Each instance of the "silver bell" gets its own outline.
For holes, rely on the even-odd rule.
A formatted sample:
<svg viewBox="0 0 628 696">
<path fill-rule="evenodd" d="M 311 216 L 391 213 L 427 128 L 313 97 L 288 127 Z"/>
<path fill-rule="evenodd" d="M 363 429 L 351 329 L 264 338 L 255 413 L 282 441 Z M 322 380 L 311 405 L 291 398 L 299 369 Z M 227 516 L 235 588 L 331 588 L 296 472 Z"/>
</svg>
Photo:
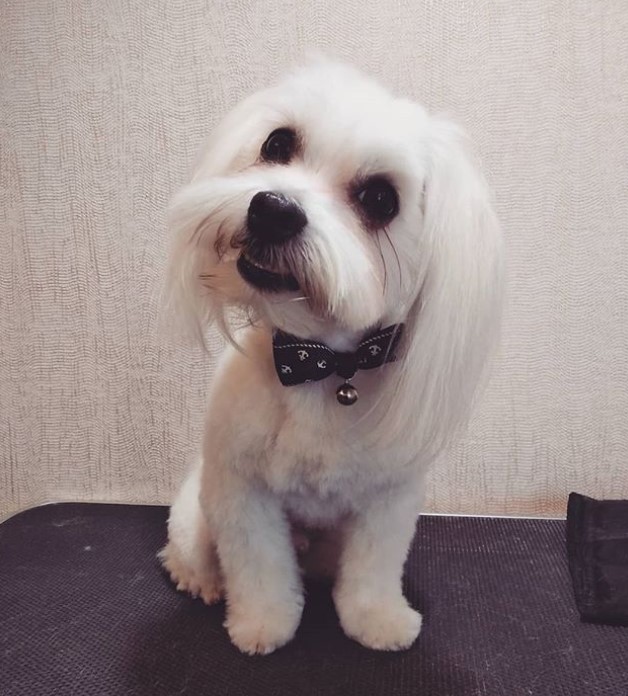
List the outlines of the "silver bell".
<svg viewBox="0 0 628 696">
<path fill-rule="evenodd" d="M 339 386 L 336 392 L 337 399 L 340 404 L 346 406 L 353 405 L 357 401 L 358 397 L 358 393 L 355 387 L 348 382 L 346 382 Z"/>
</svg>

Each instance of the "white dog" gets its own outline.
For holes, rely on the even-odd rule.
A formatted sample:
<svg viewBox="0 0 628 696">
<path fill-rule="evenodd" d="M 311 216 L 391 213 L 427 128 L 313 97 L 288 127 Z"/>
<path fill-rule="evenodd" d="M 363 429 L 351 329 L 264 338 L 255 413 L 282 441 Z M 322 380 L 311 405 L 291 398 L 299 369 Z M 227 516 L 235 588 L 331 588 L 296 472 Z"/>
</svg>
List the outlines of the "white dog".
<svg viewBox="0 0 628 696">
<path fill-rule="evenodd" d="M 181 310 L 201 332 L 214 320 L 232 344 L 224 354 L 211 390 L 201 459 L 188 476 L 170 512 L 168 544 L 159 556 L 178 587 L 211 603 L 227 598 L 227 629 L 233 643 L 245 653 L 268 653 L 290 641 L 299 625 L 303 606 L 302 569 L 333 575 L 333 597 L 344 633 L 371 649 L 397 650 L 409 647 L 420 633 L 421 617 L 402 596 L 402 572 L 420 508 L 426 467 L 465 419 L 494 338 L 500 312 L 500 237 L 485 181 L 465 151 L 460 131 L 346 66 L 317 61 L 238 105 L 215 131 L 199 161 L 192 181 L 174 201 L 172 216 L 175 241 L 170 280 Z M 226 320 L 233 309 L 245 310 L 248 325 L 232 333 Z"/>
</svg>

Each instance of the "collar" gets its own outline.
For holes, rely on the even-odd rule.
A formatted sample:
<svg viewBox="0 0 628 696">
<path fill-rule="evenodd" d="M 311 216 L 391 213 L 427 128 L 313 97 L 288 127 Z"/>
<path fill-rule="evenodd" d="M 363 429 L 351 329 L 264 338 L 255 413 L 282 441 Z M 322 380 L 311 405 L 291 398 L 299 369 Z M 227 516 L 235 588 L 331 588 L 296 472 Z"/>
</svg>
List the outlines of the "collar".
<svg viewBox="0 0 628 696">
<path fill-rule="evenodd" d="M 374 369 L 397 359 L 395 352 L 404 328 L 404 324 L 395 324 L 368 334 L 363 338 L 354 352 L 337 352 L 320 342 L 301 338 L 276 330 L 273 334 L 273 353 L 275 368 L 282 385 L 287 387 L 322 380 L 336 373 L 345 380 L 336 391 L 337 401 L 343 405 L 352 405 L 358 400 L 358 392 L 350 382 L 358 370 Z"/>
</svg>

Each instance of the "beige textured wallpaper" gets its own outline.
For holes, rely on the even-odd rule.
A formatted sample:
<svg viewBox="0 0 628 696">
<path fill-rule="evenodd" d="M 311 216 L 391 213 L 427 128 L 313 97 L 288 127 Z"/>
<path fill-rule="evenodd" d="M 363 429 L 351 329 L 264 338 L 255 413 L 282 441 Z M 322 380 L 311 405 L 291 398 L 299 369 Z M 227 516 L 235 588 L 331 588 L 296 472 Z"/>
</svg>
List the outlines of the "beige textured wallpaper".
<svg viewBox="0 0 628 696">
<path fill-rule="evenodd" d="M 573 489 L 599 496 L 628 496 L 628 3 L 624 0 L 435 1 L 431 0 L 339 0 L 335 3 L 306 2 L 166 0 L 132 3 L 121 0 L 3 0 L 0 14 L 0 516 L 47 500 L 168 501 L 200 436 L 200 415 L 213 364 L 197 349 L 168 336 L 160 322 L 160 286 L 165 260 L 164 208 L 173 191 L 184 181 L 200 141 L 230 104 L 275 77 L 309 48 L 318 48 L 367 68 L 394 88 L 454 116 L 472 132 L 494 185 L 508 246 L 510 280 L 503 343 L 492 380 L 463 441 L 435 468 L 430 489 L 430 509 L 472 513 L 563 514 L 566 494 Z"/>
</svg>

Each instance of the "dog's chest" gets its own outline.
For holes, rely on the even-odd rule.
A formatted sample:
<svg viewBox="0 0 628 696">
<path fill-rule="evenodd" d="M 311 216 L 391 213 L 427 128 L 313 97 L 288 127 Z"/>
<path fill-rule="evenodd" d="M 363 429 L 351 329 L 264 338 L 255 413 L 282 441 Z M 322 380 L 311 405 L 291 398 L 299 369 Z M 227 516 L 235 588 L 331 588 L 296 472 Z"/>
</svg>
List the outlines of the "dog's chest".
<svg viewBox="0 0 628 696">
<path fill-rule="evenodd" d="M 306 422 L 298 423 L 291 422 L 279 431 L 267 450 L 263 470 L 263 475 L 268 485 L 283 498 L 289 511 L 305 522 L 323 524 L 359 508 L 362 500 L 372 491 L 399 477 L 400 473 L 396 465 L 394 453 L 362 447 L 357 429 L 353 439 L 332 425 L 312 427 Z"/>
<path fill-rule="evenodd" d="M 324 494 L 342 485 L 344 479 L 355 473 L 354 458 L 360 458 L 361 452 L 351 452 L 345 444 L 329 433 L 321 433 L 317 434 L 306 428 L 285 428 L 280 431 L 268 452 L 267 465 L 267 474 L 270 484 L 279 489 L 291 490 L 295 488 L 317 490 Z"/>
</svg>

